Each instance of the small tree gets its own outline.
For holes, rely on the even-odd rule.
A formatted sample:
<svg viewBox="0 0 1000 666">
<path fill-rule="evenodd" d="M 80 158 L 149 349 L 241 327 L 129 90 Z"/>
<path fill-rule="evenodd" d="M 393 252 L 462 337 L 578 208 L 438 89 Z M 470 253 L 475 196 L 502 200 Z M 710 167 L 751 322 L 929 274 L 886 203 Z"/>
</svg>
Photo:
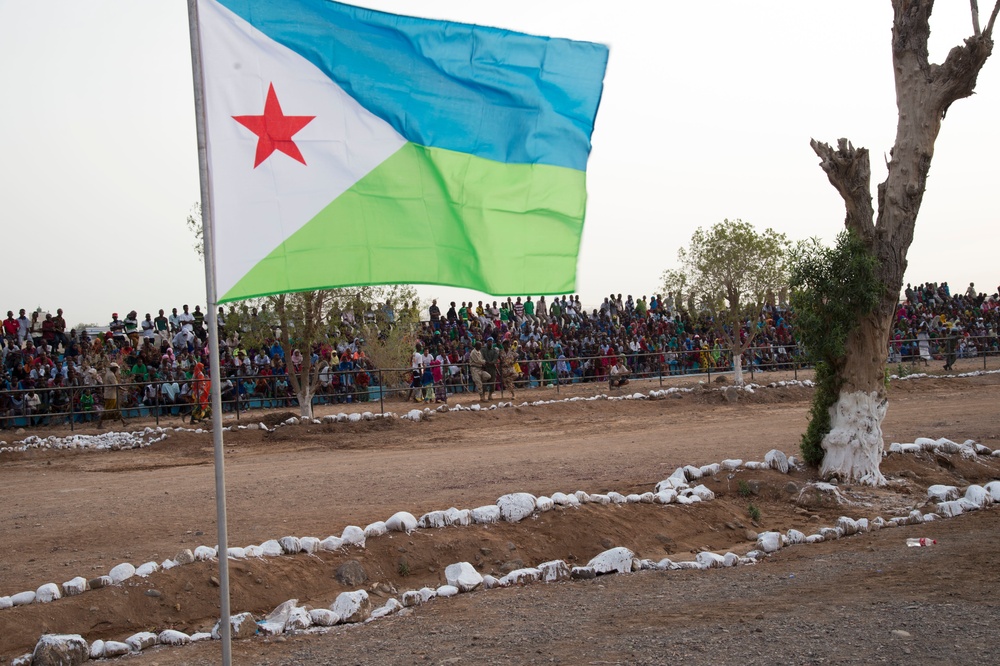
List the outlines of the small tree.
<svg viewBox="0 0 1000 666">
<path fill-rule="evenodd" d="M 835 248 L 826 248 L 816 240 L 801 244 L 797 250 L 791 277 L 791 304 L 796 316 L 796 330 L 799 343 L 803 345 L 814 364 L 816 384 L 807 432 L 802 435 L 801 449 L 805 463 L 818 467 L 825 462 L 839 466 L 840 462 L 831 457 L 825 461 L 822 441 L 830 429 L 832 410 L 838 399 L 848 336 L 859 318 L 870 315 L 877 306 L 883 287 L 876 275 L 876 260 L 857 236 L 849 232 L 839 234 Z"/>
<path fill-rule="evenodd" d="M 664 272 L 664 292 L 686 292 L 711 316 L 716 334 L 724 339 L 733 356 L 734 382 L 743 386 L 742 355 L 751 345 L 759 330 L 755 323 L 760 315 L 769 293 L 776 293 L 787 286 L 790 251 L 790 243 L 785 235 L 768 229 L 759 234 L 751 224 L 738 219 L 731 221 L 727 219 L 706 231 L 700 228 L 693 234 L 689 248 L 677 251 L 680 268 Z"/>
<path fill-rule="evenodd" d="M 951 50 L 941 65 L 929 62 L 928 44 L 933 0 L 893 0 L 892 59 L 898 112 L 896 141 L 889 155 L 887 179 L 877 187 L 877 218 L 872 202 L 869 152 L 841 138 L 836 149 L 827 144 L 813 140 L 811 146 L 821 160 L 820 165 L 846 204 L 845 225 L 874 259 L 881 288 L 878 305 L 869 313 L 855 315 L 844 345 L 843 361 L 836 370 L 839 394 L 835 405 L 829 409 L 829 422 L 823 441 L 823 472 L 874 485 L 885 483 L 879 467 L 883 445 L 881 427 L 888 405 L 885 382 L 889 333 L 907 264 L 906 255 L 912 241 L 940 126 L 952 102 L 973 95 L 978 75 L 993 50 L 992 32 L 1000 9 L 1000 0 L 995 4 L 985 29 L 980 28 L 978 2 L 971 0 L 973 34 Z"/>
</svg>

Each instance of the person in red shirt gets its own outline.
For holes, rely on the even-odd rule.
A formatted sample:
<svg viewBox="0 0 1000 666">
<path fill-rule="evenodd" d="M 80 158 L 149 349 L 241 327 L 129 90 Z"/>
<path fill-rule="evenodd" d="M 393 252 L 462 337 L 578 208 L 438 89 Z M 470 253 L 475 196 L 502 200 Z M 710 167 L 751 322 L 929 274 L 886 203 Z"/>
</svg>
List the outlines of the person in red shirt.
<svg viewBox="0 0 1000 666">
<path fill-rule="evenodd" d="M 18 339 L 18 332 L 20 325 L 17 319 L 13 315 L 13 311 L 8 311 L 7 317 L 3 322 L 3 331 L 4 337 L 8 339 L 11 343 L 17 343 Z"/>
</svg>

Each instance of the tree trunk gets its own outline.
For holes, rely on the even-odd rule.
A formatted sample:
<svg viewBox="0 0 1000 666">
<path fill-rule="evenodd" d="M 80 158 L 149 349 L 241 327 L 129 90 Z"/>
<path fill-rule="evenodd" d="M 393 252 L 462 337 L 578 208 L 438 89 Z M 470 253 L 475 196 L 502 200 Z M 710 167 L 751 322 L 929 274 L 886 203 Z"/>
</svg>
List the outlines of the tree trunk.
<svg viewBox="0 0 1000 666">
<path fill-rule="evenodd" d="M 974 33 L 962 46 L 954 47 L 940 66 L 928 62 L 929 17 L 934 3 L 930 0 L 892 0 L 894 15 L 892 49 L 898 112 L 897 133 L 885 182 L 878 186 L 878 218 L 873 224 L 868 150 L 854 147 L 845 139 L 841 139 L 836 150 L 824 143 L 812 141 L 812 147 L 821 159 L 821 166 L 846 203 L 846 227 L 859 235 L 876 258 L 885 291 L 876 310 L 863 318 L 848 337 L 844 362 L 838 371 L 839 399 L 831 411 L 831 429 L 822 442 L 825 453 L 821 473 L 873 485 L 886 483 L 879 469 L 883 446 L 881 427 L 888 405 L 885 383 L 888 339 L 907 263 L 906 255 L 912 240 L 938 133 L 950 103 L 973 94 L 978 74 L 993 48 L 991 35 L 1000 5 L 999 0 L 983 33 L 975 22 Z"/>
<path fill-rule="evenodd" d="M 311 400 L 313 396 L 313 392 L 310 381 L 300 384 L 301 388 L 296 393 L 299 404 L 300 412 L 300 416 L 304 418 L 312 419 L 313 415 L 312 404 Z"/>
<path fill-rule="evenodd" d="M 738 344 L 735 349 L 732 350 L 734 375 L 734 384 L 741 387 L 745 385 L 742 366 L 742 355 Z"/>
</svg>

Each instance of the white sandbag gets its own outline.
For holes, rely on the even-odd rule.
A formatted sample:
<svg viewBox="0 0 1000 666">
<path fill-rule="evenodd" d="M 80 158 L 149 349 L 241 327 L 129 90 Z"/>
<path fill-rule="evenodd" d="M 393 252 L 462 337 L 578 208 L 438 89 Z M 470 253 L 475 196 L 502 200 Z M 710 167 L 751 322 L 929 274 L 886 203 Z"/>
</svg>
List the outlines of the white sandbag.
<svg viewBox="0 0 1000 666">
<path fill-rule="evenodd" d="M 408 534 L 417 528 L 417 522 L 415 517 L 407 511 L 401 511 L 394 514 L 385 522 L 388 531 L 394 531 L 403 532 Z"/>
<path fill-rule="evenodd" d="M 340 538 L 344 541 L 345 545 L 353 545 L 361 548 L 365 547 L 366 540 L 364 532 L 359 526 L 346 526 Z"/>
<path fill-rule="evenodd" d="M 536 497 L 528 493 L 520 492 L 505 495 L 499 498 L 496 503 L 500 510 L 500 515 L 502 519 L 508 522 L 517 522 L 530 515 L 535 510 L 536 502 Z"/>
<path fill-rule="evenodd" d="M 627 573 L 631 571 L 631 562 L 634 557 L 634 553 L 626 547 L 615 547 L 600 553 L 589 561 L 587 566 L 595 570 L 599 574 L 604 574 L 612 572 Z"/>
<path fill-rule="evenodd" d="M 135 567 L 129 563 L 123 563 L 112 568 L 108 575 L 111 579 L 113 584 L 118 584 L 130 578 L 135 575 L 136 571 Z"/>
<path fill-rule="evenodd" d="M 488 505 L 473 509 L 471 512 L 471 518 L 474 523 L 479 524 L 488 524 L 499 523 L 501 516 L 501 510 L 499 506 L 495 505 Z"/>
<path fill-rule="evenodd" d="M 483 576 L 475 569 L 473 565 L 467 562 L 459 562 L 448 566 L 445 570 L 445 576 L 447 583 L 462 592 L 470 592 L 483 583 Z"/>
</svg>

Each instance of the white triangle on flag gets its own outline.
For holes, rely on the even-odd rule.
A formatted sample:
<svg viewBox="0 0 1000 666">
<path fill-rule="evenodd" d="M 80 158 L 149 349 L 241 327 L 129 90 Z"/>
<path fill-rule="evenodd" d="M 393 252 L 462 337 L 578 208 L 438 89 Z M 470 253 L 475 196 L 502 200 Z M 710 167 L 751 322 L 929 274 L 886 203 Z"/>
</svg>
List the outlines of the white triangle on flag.
<svg viewBox="0 0 1000 666">
<path fill-rule="evenodd" d="M 270 38 L 213 0 L 199 0 L 199 24 L 204 81 L 208 158 L 215 233 L 217 289 L 222 296 L 250 270 L 336 198 L 407 143 L 389 124 L 367 111 L 311 62 Z M 262 115 L 269 86 L 273 85 L 284 116 L 316 116 L 292 137 L 306 164 L 277 150 L 254 168 L 258 137 L 233 117 Z"/>
</svg>

